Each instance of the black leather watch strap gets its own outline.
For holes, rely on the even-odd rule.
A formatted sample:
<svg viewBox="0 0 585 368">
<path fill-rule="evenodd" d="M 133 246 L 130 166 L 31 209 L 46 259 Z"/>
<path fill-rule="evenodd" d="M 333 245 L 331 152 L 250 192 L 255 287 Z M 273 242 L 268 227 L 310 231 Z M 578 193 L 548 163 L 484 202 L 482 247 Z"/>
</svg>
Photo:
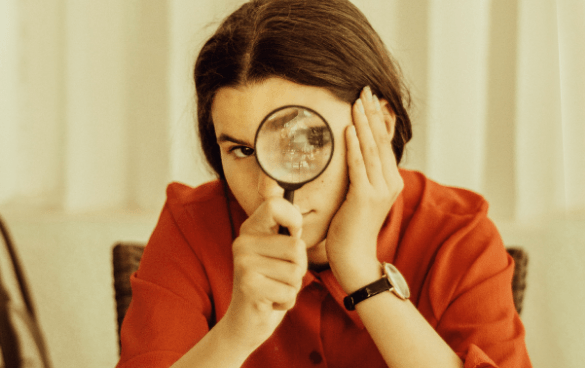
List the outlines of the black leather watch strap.
<svg viewBox="0 0 585 368">
<path fill-rule="evenodd" d="M 392 288 L 392 286 L 389 281 L 387 277 L 382 277 L 382 278 L 360 289 L 349 295 L 344 298 L 344 305 L 347 310 L 351 311 L 355 310 L 355 305 L 362 301 L 367 299 L 380 293 L 388 290 Z"/>
</svg>

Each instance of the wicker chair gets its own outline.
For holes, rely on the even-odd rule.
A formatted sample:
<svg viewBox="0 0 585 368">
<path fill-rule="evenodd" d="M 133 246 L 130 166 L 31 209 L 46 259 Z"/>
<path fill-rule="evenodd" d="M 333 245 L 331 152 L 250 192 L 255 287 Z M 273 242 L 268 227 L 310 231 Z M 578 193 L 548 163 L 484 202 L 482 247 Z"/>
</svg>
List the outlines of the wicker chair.
<svg viewBox="0 0 585 368">
<path fill-rule="evenodd" d="M 115 295 L 117 311 L 118 331 L 118 336 L 120 336 L 120 331 L 125 314 L 132 297 L 132 292 L 130 284 L 130 275 L 137 270 L 144 250 L 144 245 L 137 243 L 117 243 L 113 249 L 113 266 Z M 524 294 L 526 287 L 526 280 L 528 261 L 528 255 L 521 247 L 510 247 L 506 249 L 515 261 L 515 268 L 512 283 L 513 296 L 516 309 L 520 315 L 523 305 Z"/>
<path fill-rule="evenodd" d="M 512 283 L 512 287 L 514 303 L 518 314 L 520 314 L 523 307 L 524 295 L 526 287 L 527 272 L 528 264 L 528 255 L 526 251 L 519 247 L 508 247 L 507 250 L 510 255 L 511 255 L 515 262 L 515 266 Z"/>
<path fill-rule="evenodd" d="M 138 268 L 144 249 L 144 244 L 140 243 L 117 243 L 113 249 L 113 270 L 115 295 L 117 314 L 118 336 L 119 338 L 123 320 L 130 303 L 132 296 L 132 291 L 130 281 L 130 277 Z M 121 349 L 121 343 L 118 337 L 119 347 Z"/>
</svg>

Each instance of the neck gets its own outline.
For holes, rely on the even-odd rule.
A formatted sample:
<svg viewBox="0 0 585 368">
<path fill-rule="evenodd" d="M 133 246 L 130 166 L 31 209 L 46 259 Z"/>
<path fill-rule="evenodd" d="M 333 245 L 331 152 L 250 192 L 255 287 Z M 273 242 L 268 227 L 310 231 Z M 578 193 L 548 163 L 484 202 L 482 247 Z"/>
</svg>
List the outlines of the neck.
<svg viewBox="0 0 585 368">
<path fill-rule="evenodd" d="M 330 267 L 328 263 L 309 263 L 309 270 L 315 271 L 315 272 L 319 273 L 326 270 L 330 269 Z"/>
</svg>

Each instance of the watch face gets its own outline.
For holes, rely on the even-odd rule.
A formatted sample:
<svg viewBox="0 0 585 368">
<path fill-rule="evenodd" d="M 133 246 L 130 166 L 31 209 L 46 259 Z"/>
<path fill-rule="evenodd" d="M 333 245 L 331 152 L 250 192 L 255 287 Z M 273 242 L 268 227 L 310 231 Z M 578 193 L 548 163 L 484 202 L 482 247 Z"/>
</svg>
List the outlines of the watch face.
<svg viewBox="0 0 585 368">
<path fill-rule="evenodd" d="M 404 278 L 397 268 L 391 264 L 387 263 L 384 263 L 384 267 L 385 273 L 393 287 L 393 292 L 399 296 L 400 298 L 405 299 L 409 298 L 410 296 L 409 288 Z"/>
</svg>

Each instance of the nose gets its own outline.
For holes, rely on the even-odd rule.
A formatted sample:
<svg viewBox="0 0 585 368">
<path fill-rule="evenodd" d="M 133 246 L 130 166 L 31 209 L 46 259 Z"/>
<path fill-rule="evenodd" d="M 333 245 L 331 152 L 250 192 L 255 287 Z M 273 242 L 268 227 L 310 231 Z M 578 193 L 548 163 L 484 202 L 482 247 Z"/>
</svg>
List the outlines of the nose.
<svg viewBox="0 0 585 368">
<path fill-rule="evenodd" d="M 258 192 L 264 200 L 270 197 L 277 196 L 282 197 L 284 193 L 284 189 L 280 187 L 276 181 L 268 176 L 261 169 L 260 171 L 258 181 Z"/>
</svg>

